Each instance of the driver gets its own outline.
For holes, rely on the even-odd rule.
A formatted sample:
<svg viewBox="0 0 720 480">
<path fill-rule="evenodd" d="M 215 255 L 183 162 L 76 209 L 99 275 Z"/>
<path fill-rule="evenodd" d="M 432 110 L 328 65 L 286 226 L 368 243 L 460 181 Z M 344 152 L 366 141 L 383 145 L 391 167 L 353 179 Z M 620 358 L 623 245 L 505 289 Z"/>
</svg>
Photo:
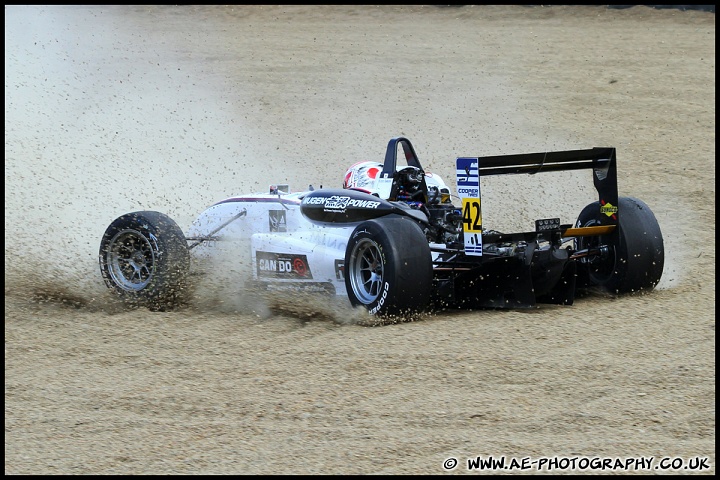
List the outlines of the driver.
<svg viewBox="0 0 720 480">
<path fill-rule="evenodd" d="M 397 169 L 401 182 L 399 194 L 405 200 L 410 200 L 419 196 L 416 192 L 421 191 L 424 180 L 430 192 L 430 198 L 449 202 L 449 189 L 442 179 L 437 175 L 425 172 L 418 168 L 408 166 L 404 167 L 398 166 Z M 370 161 L 362 161 L 354 164 L 346 171 L 342 187 L 346 189 L 350 188 L 378 196 L 380 191 L 377 182 L 384 167 L 382 163 Z"/>
<path fill-rule="evenodd" d="M 376 184 L 376 180 L 384 168 L 382 163 L 367 161 L 362 161 L 354 164 L 348 169 L 344 177 L 343 188 L 350 188 L 377 195 Z"/>
</svg>

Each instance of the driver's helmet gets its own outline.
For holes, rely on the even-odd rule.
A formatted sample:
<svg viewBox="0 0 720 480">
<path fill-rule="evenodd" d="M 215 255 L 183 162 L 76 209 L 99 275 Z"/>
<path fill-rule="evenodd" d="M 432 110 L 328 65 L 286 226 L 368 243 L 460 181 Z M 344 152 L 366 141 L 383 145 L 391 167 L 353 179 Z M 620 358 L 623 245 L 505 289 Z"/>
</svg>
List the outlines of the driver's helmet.
<svg viewBox="0 0 720 480">
<path fill-rule="evenodd" d="M 371 161 L 362 161 L 354 164 L 348 169 L 344 177 L 343 188 L 349 188 L 358 189 L 370 193 L 375 193 L 375 187 L 376 181 L 383 169 L 383 164 Z"/>
</svg>

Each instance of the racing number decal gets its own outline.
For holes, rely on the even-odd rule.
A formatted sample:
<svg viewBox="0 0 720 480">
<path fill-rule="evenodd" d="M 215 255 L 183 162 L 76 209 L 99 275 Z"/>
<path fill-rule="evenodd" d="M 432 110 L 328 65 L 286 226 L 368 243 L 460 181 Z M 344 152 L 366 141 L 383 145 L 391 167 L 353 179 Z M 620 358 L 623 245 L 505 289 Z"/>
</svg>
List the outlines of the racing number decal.
<svg viewBox="0 0 720 480">
<path fill-rule="evenodd" d="M 464 248 L 466 255 L 482 256 L 482 225 L 481 202 L 478 168 L 478 158 L 457 158 L 456 171 L 458 194 L 462 202 L 462 211 L 464 242 Z"/>
<path fill-rule="evenodd" d="M 463 227 L 465 243 L 465 252 L 469 255 L 482 255 L 482 219 L 479 198 L 462 198 L 463 218 Z"/>
<path fill-rule="evenodd" d="M 462 198 L 463 210 L 463 216 L 464 232 L 474 232 L 481 233 L 482 229 L 482 220 L 480 206 L 480 200 L 475 198 Z"/>
</svg>

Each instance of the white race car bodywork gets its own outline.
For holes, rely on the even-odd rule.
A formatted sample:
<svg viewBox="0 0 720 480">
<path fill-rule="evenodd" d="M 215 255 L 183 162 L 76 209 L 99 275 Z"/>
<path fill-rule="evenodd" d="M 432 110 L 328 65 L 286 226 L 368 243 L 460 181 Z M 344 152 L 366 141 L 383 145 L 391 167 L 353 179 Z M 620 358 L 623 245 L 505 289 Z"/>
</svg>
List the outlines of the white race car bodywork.
<svg viewBox="0 0 720 480">
<path fill-rule="evenodd" d="M 228 198 L 210 207 L 200 214 L 187 231 L 187 238 L 212 238 L 199 241 L 190 251 L 198 272 L 203 272 L 202 267 L 209 264 L 208 260 L 216 256 L 219 249 L 230 249 L 243 258 L 237 258 L 238 263 L 250 263 L 253 281 L 277 283 L 276 289 L 284 284 L 297 288 L 330 290 L 338 295 L 345 295 L 346 291 L 343 273 L 343 264 L 349 237 L 357 223 L 329 227 L 311 223 L 300 212 L 301 197 L 308 192 L 295 193 L 255 194 Z"/>
</svg>

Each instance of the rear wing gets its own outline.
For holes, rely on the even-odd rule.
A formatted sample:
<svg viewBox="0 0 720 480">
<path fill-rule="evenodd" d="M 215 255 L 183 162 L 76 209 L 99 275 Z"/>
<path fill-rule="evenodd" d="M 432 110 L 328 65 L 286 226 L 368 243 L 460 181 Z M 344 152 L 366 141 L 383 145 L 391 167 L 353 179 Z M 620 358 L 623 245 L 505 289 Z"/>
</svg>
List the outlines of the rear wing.
<svg viewBox="0 0 720 480">
<path fill-rule="evenodd" d="M 535 174 L 543 172 L 554 172 L 568 170 L 591 169 L 593 174 L 593 182 L 598 194 L 598 200 L 600 204 L 600 211 L 605 215 L 600 215 L 602 225 L 617 225 L 618 203 L 617 172 L 616 163 L 616 149 L 612 147 L 595 147 L 590 149 L 479 157 L 458 157 L 457 162 L 457 177 L 459 190 L 462 185 L 475 186 L 479 189 L 479 177 L 494 175 L 517 174 Z"/>
</svg>

